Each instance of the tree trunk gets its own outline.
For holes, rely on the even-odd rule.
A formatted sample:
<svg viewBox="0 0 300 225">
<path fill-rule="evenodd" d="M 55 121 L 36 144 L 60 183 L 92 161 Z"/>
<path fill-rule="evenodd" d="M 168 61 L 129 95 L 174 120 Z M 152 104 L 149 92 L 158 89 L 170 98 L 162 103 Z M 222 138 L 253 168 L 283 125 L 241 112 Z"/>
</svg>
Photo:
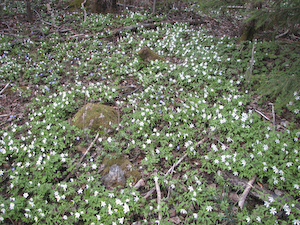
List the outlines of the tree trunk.
<svg viewBox="0 0 300 225">
<path fill-rule="evenodd" d="M 31 7 L 31 0 L 26 0 L 26 5 L 27 15 L 27 19 L 30 23 L 33 19 L 33 17 Z"/>
<path fill-rule="evenodd" d="M 245 23 L 242 29 L 242 34 L 239 39 L 238 43 L 242 42 L 240 41 L 244 41 L 248 40 L 250 41 L 253 39 L 254 35 L 256 32 L 256 19 L 254 19 L 250 21 L 246 23 Z M 249 15 L 247 16 L 250 16 L 250 13 L 252 11 L 255 9 L 261 8 L 262 6 L 260 2 L 257 3 L 251 2 L 247 4 L 246 11 L 249 12 Z"/>
<path fill-rule="evenodd" d="M 112 1 L 111 6 L 111 10 L 112 12 L 116 12 L 117 10 L 117 0 L 110 0 Z"/>
<path fill-rule="evenodd" d="M 153 12 L 151 13 L 155 14 L 156 8 L 156 0 L 154 0 L 153 5 Z"/>
</svg>

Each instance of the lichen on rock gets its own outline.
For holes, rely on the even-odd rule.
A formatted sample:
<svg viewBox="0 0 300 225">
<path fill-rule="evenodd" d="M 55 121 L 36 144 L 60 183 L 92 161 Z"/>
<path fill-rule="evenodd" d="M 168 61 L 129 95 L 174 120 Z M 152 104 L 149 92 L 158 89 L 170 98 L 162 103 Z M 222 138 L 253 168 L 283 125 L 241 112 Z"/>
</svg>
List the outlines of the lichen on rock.
<svg viewBox="0 0 300 225">
<path fill-rule="evenodd" d="M 118 114 L 115 109 L 109 106 L 101 104 L 88 103 L 79 110 L 75 115 L 71 121 L 71 125 L 74 125 L 80 129 L 90 129 L 92 133 L 100 132 L 101 134 L 105 129 L 108 133 L 113 131 L 112 125 L 117 125 L 118 123 Z"/>
</svg>

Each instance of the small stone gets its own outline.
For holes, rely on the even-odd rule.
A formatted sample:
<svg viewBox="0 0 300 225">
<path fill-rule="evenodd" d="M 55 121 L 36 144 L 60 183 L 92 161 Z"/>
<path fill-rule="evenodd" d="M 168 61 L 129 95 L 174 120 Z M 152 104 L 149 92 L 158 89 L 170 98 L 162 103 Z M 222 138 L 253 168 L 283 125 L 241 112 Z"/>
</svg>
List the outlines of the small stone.
<svg viewBox="0 0 300 225">
<path fill-rule="evenodd" d="M 282 196 L 283 194 L 283 192 L 277 189 L 274 190 L 274 191 L 277 196 Z"/>
</svg>

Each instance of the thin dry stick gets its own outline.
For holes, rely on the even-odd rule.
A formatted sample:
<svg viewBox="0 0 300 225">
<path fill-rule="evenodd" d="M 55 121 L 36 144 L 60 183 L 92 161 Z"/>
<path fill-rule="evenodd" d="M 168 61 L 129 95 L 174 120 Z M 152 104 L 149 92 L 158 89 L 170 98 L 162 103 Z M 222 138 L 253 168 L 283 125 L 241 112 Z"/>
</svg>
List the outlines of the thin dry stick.
<svg viewBox="0 0 300 225">
<path fill-rule="evenodd" d="M 208 136 L 210 133 L 206 136 L 200 141 L 196 144 L 196 147 L 203 144 L 208 138 Z"/>
<path fill-rule="evenodd" d="M 272 121 L 261 112 L 255 109 L 255 113 L 256 112 L 262 116 L 269 121 Z"/>
<path fill-rule="evenodd" d="M 173 165 L 167 172 L 165 175 L 166 177 L 169 173 L 173 172 L 175 167 L 183 161 L 183 159 L 188 155 L 187 153 L 174 164 Z M 154 186 L 150 191 L 148 191 L 146 195 L 144 196 L 145 200 L 147 198 L 154 192 L 155 188 Z"/>
<path fill-rule="evenodd" d="M 160 206 L 161 200 L 161 194 L 160 187 L 158 183 L 158 180 L 157 173 L 154 178 L 156 191 L 157 193 L 157 202 L 158 206 Z M 158 220 L 160 221 L 162 217 L 162 214 L 160 209 L 158 209 Z"/>
<path fill-rule="evenodd" d="M 242 195 L 238 203 L 239 207 L 242 209 L 247 196 L 248 196 L 248 195 L 250 191 L 250 189 L 254 186 L 252 186 L 257 176 L 256 173 L 247 184 L 247 186 Z"/>
<path fill-rule="evenodd" d="M 10 83 L 7 83 L 4 88 L 0 91 L 0 94 L 2 94 L 6 88 L 7 88 Z"/>
<path fill-rule="evenodd" d="M 250 77 L 252 74 L 254 62 L 254 56 L 255 44 L 253 44 L 252 53 L 251 61 L 250 66 Z"/>
<path fill-rule="evenodd" d="M 272 106 L 272 110 L 273 122 L 273 126 L 275 130 L 275 121 L 276 123 L 275 119 L 276 120 L 275 116 L 275 112 L 274 105 L 273 103 L 270 103 L 268 104 Z"/>
<path fill-rule="evenodd" d="M 84 24 L 86 21 L 87 16 L 86 9 L 84 8 L 84 4 L 86 3 L 86 0 L 83 0 L 85 1 L 81 3 L 81 8 L 83 9 L 84 13 Z"/>
<path fill-rule="evenodd" d="M 186 153 L 183 157 L 178 160 L 167 172 L 165 175 L 166 177 L 169 173 L 173 172 L 175 167 L 181 163 L 188 154 Z"/>
<path fill-rule="evenodd" d="M 175 167 L 181 163 L 188 154 L 187 153 L 183 156 L 174 164 L 173 165 L 167 172 L 165 175 L 166 177 L 169 173 L 173 172 Z M 155 188 L 154 187 L 149 191 L 148 191 L 144 197 L 146 199 L 154 192 Z M 198 146 L 204 143 L 208 138 L 208 136 L 205 137 L 200 141 L 195 145 Z"/>
<path fill-rule="evenodd" d="M 225 149 L 229 148 L 228 147 L 220 141 L 217 139 L 214 140 L 218 140 L 217 141 L 220 145 L 224 146 Z"/>
<path fill-rule="evenodd" d="M 296 36 L 292 33 L 290 36 L 294 39 L 300 39 L 300 37 Z"/>
<path fill-rule="evenodd" d="M 19 38 L 21 36 L 9 33 L 0 32 L 0 34 L 4 35 L 8 35 L 12 36 L 16 38 Z"/>
<path fill-rule="evenodd" d="M 118 120 L 117 130 L 119 131 L 120 127 L 120 108 L 121 107 L 117 106 Z M 121 138 L 121 134 L 122 133 L 118 132 L 119 136 L 118 134 L 118 142 L 120 143 Z"/>
<path fill-rule="evenodd" d="M 188 154 L 186 153 L 183 157 L 178 160 L 167 172 L 165 175 L 166 176 L 171 172 L 173 172 L 174 168 L 178 166 L 184 159 Z M 204 143 L 208 138 L 208 136 L 205 137 L 200 141 L 196 144 L 196 147 Z"/>
<path fill-rule="evenodd" d="M 81 163 L 84 158 L 91 148 L 95 142 L 98 138 L 99 137 L 99 133 L 97 133 L 96 137 L 94 139 L 84 154 L 81 158 L 79 163 Z"/>
<path fill-rule="evenodd" d="M 75 168 L 72 172 L 74 172 L 78 169 L 81 164 L 81 163 L 85 157 L 86 155 L 89 151 L 95 142 L 98 138 L 99 137 L 99 133 L 98 132 L 96 136 L 86 151 L 80 159 Z M 71 175 L 71 171 L 68 176 L 63 180 L 63 182 L 67 181 L 70 177 Z"/>
<path fill-rule="evenodd" d="M 4 115 L 0 115 L 0 117 L 6 117 L 11 115 L 9 114 L 2 114 Z"/>
<path fill-rule="evenodd" d="M 146 199 L 154 192 L 155 188 L 151 188 L 153 189 L 150 189 L 150 191 L 148 191 L 144 197 L 144 199 Z"/>
<path fill-rule="evenodd" d="M 275 39 L 277 39 L 285 35 L 289 32 L 289 29 L 283 33 L 276 36 L 275 35 Z"/>
</svg>

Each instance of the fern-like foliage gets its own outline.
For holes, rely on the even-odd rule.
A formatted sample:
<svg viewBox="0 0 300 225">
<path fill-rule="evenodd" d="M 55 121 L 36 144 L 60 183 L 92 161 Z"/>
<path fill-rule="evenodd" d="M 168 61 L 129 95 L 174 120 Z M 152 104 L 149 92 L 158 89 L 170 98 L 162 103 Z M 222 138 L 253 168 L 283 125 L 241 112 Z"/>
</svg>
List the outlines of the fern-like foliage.
<svg viewBox="0 0 300 225">
<path fill-rule="evenodd" d="M 300 109 L 300 102 L 297 96 L 300 95 L 300 59 L 298 54 L 299 48 L 297 44 L 289 44 L 270 42 L 268 44 L 264 44 L 265 51 L 270 51 L 269 54 L 264 55 L 263 60 L 272 64 L 273 69 L 272 67 L 271 71 L 264 74 L 259 73 L 253 76 L 255 80 L 260 81 L 260 86 L 258 90 L 261 95 L 276 99 L 275 106 L 278 109 L 286 106 L 292 111 L 295 109 Z M 261 72 L 263 69 L 263 64 L 258 68 Z"/>
<path fill-rule="evenodd" d="M 267 28 L 271 28 L 275 25 L 278 29 L 279 27 L 293 30 L 295 24 L 300 24 L 300 0 L 274 0 L 272 1 L 262 1 L 262 7 L 258 9 L 254 9 L 251 14 L 248 20 L 256 20 L 256 28 L 260 28 L 263 27 Z"/>
<path fill-rule="evenodd" d="M 198 3 L 202 11 L 208 12 L 213 10 L 217 10 L 220 12 L 225 12 L 234 6 L 238 6 L 236 8 L 237 10 L 239 5 L 243 7 L 240 12 L 245 14 L 246 18 L 245 22 L 248 22 L 252 20 L 256 20 L 256 28 L 265 28 L 269 29 L 274 27 L 275 24 L 277 28 L 281 27 L 293 30 L 294 25 L 300 23 L 300 0 L 243 0 L 210 0 L 204 1 L 198 0 Z"/>
<path fill-rule="evenodd" d="M 292 71 L 296 68 L 295 64 L 289 71 L 278 71 L 277 73 L 273 73 L 268 75 L 263 75 L 261 78 L 261 85 L 259 89 L 260 94 L 262 95 L 269 96 L 272 98 L 277 98 L 277 102 L 276 107 L 279 108 L 286 106 L 289 102 L 293 100 L 294 94 L 296 92 L 298 93 L 300 89 L 300 73 L 292 73 Z M 300 64 L 300 59 L 299 61 L 295 63 Z"/>
</svg>

